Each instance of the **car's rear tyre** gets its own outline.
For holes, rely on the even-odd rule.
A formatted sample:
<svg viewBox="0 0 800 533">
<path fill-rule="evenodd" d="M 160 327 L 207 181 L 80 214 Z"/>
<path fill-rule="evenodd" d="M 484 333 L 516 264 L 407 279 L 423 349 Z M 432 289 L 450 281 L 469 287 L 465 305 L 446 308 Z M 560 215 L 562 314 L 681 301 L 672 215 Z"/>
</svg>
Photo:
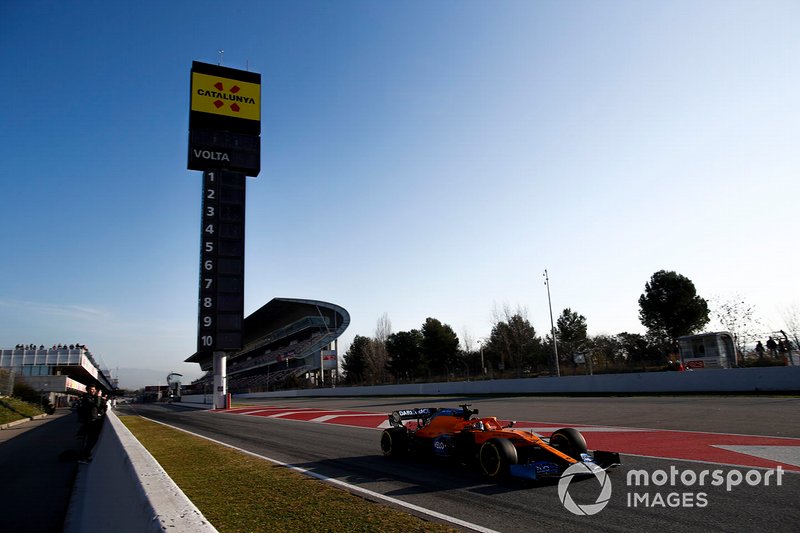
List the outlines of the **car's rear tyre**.
<svg viewBox="0 0 800 533">
<path fill-rule="evenodd" d="M 516 449 L 512 443 L 507 439 L 490 439 L 480 446 L 478 457 L 483 474 L 492 479 L 498 479 L 507 476 L 509 472 L 510 465 L 517 464 L 518 458 Z"/>
<path fill-rule="evenodd" d="M 581 460 L 581 454 L 588 453 L 587 445 L 584 437 L 580 432 L 573 428 L 563 428 L 556 431 L 551 435 L 549 443 L 563 453 L 577 460 Z"/>
<path fill-rule="evenodd" d="M 406 428 L 390 428 L 384 430 L 381 437 L 381 449 L 385 457 L 401 457 L 406 455 L 408 451 L 408 436 Z"/>
</svg>

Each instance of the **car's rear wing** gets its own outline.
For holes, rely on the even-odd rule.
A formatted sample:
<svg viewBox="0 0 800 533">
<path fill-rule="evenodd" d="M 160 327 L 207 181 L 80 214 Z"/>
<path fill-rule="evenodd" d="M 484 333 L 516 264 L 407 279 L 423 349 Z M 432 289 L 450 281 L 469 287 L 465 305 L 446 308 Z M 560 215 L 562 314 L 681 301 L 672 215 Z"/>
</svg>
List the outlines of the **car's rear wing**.
<svg viewBox="0 0 800 533">
<path fill-rule="evenodd" d="M 420 425 L 424 425 L 435 415 L 443 415 L 458 416 L 467 419 L 473 414 L 478 414 L 478 409 L 471 410 L 469 404 L 463 404 L 460 409 L 438 408 L 418 408 L 394 411 L 388 415 L 390 424 L 394 427 L 403 427 L 403 420 L 417 420 Z"/>
<path fill-rule="evenodd" d="M 389 421 L 392 426 L 397 427 L 403 426 L 403 421 L 407 420 L 428 421 L 438 409 L 436 408 L 414 408 L 416 409 L 397 410 L 388 415 Z"/>
</svg>

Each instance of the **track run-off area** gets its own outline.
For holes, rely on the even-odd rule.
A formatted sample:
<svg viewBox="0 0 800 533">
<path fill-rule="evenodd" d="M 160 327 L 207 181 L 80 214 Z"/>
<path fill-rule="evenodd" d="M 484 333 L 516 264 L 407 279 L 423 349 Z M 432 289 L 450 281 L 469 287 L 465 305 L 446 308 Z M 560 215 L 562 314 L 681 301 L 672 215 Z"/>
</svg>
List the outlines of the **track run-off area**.
<svg viewBox="0 0 800 533">
<path fill-rule="evenodd" d="M 623 531 L 660 529 L 666 531 L 749 531 L 754 528 L 796 532 L 800 516 L 800 399 L 784 397 L 662 397 L 543 398 L 539 397 L 479 398 L 242 398 L 229 410 L 210 411 L 160 405 L 136 406 L 141 415 L 300 470 L 377 501 L 396 505 L 434 520 L 449 521 L 456 529 L 484 531 L 532 531 L 555 528 L 568 531 Z M 469 467 L 436 461 L 392 460 L 382 457 L 379 445 L 381 430 L 389 424 L 387 416 L 392 410 L 416 407 L 455 407 L 465 402 L 480 410 L 480 416 L 496 416 L 500 422 L 516 421 L 515 427 L 546 437 L 561 427 L 573 427 L 582 432 L 590 448 L 620 452 L 623 465 L 610 471 L 603 486 L 595 477 L 540 483 L 512 480 L 493 484 Z"/>
</svg>

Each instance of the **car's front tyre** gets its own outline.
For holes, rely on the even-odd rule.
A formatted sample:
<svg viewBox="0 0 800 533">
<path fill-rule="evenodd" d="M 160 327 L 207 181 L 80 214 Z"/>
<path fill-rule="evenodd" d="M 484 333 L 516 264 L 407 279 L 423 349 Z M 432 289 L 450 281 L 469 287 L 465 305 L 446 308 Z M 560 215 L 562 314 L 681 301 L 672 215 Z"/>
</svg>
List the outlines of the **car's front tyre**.
<svg viewBox="0 0 800 533">
<path fill-rule="evenodd" d="M 581 455 L 588 453 L 588 448 L 584 437 L 579 431 L 573 428 L 563 428 L 553 432 L 550 438 L 549 444 L 563 453 L 581 462 Z"/>
<path fill-rule="evenodd" d="M 518 458 L 516 449 L 512 443 L 507 439 L 490 439 L 481 445 L 478 456 L 479 462 L 484 475 L 492 479 L 499 479 L 508 476 L 510 466 L 518 463 Z"/>
</svg>

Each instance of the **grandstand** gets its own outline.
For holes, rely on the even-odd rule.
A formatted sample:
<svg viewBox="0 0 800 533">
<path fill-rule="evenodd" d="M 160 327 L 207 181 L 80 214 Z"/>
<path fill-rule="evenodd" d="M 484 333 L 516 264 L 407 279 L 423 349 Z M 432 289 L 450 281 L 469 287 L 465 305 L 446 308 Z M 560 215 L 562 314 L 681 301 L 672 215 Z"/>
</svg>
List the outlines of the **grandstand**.
<svg viewBox="0 0 800 533">
<path fill-rule="evenodd" d="M 234 393 L 259 392 L 283 387 L 286 383 L 307 382 L 312 384 L 321 383 L 325 371 L 335 369 L 337 339 L 346 329 L 350 322 L 349 313 L 342 307 L 322 301 L 299 299 L 275 298 L 244 319 L 243 330 L 243 350 L 227 354 L 227 390 Z M 204 377 L 192 383 L 191 387 L 201 393 L 213 384 L 213 354 L 209 352 L 196 352 L 185 361 L 198 363 L 206 373 Z M 330 360 L 323 365 L 323 357 Z"/>
</svg>

